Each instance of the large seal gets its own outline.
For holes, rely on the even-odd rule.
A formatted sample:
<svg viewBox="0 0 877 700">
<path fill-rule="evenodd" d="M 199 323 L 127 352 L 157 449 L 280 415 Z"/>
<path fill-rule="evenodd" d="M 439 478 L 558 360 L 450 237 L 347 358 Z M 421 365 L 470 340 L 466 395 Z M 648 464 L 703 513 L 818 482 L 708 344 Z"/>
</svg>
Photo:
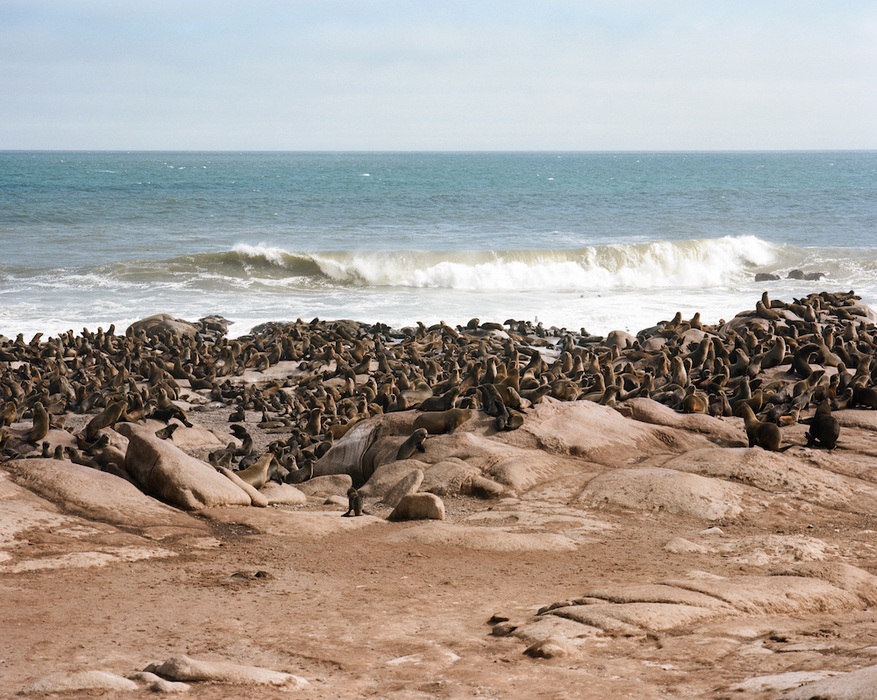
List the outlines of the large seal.
<svg viewBox="0 0 877 700">
<path fill-rule="evenodd" d="M 272 468 L 278 466 L 276 462 L 274 454 L 269 452 L 263 455 L 251 466 L 241 471 L 235 472 L 238 478 L 257 489 L 261 489 L 271 478 Z"/>
<path fill-rule="evenodd" d="M 810 425 L 810 429 L 806 434 L 808 447 L 815 446 L 824 447 L 830 450 L 835 449 L 840 430 L 840 425 L 838 419 L 831 415 L 830 400 L 824 399 L 817 408 L 816 413 Z"/>
<path fill-rule="evenodd" d="M 439 412 L 428 412 L 418 415 L 413 424 L 414 429 L 425 428 L 429 434 L 440 434 L 453 433 L 460 426 L 470 419 L 473 413 L 472 409 L 453 408 L 447 411 Z"/>
<path fill-rule="evenodd" d="M 50 418 L 41 401 L 37 401 L 33 407 L 33 424 L 25 439 L 30 443 L 36 444 L 43 440 L 49 432 L 50 426 Z"/>
<path fill-rule="evenodd" d="M 779 428 L 776 424 L 759 421 L 756 417 L 752 409 L 747 403 L 741 404 L 742 418 L 744 418 L 745 426 L 750 448 L 757 446 L 763 449 L 773 451 L 780 451 L 781 437 L 781 433 Z"/>
<path fill-rule="evenodd" d="M 416 451 L 425 452 L 423 443 L 429 432 L 424 428 L 417 428 L 400 447 L 396 456 L 396 460 L 402 460 L 409 459 Z"/>
<path fill-rule="evenodd" d="M 121 398 L 112 402 L 102 411 L 91 419 L 86 427 L 85 434 L 85 440 L 92 443 L 97 437 L 98 431 L 104 428 L 113 427 L 120 419 L 127 407 L 127 402 L 125 398 Z"/>
<path fill-rule="evenodd" d="M 431 396 L 423 400 L 418 408 L 421 411 L 445 411 L 454 408 L 455 402 L 460 393 L 459 387 L 454 387 L 445 393 L 439 396 Z"/>
</svg>

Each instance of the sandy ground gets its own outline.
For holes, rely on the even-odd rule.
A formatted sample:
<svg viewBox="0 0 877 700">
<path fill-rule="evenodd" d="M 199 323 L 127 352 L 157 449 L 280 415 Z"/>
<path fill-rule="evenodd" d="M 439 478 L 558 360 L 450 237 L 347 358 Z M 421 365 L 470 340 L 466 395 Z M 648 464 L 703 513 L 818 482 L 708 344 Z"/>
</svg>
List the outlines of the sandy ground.
<svg viewBox="0 0 877 700">
<path fill-rule="evenodd" d="M 127 675 L 180 652 L 199 659 L 233 661 L 293 673 L 307 679 L 311 686 L 291 693 L 302 698 L 581 698 L 774 697 L 770 694 L 741 695 L 730 687 L 754 676 L 792 671 L 851 670 L 877 660 L 877 611 L 858 611 L 844 616 L 770 621 L 781 633 L 767 634 L 758 649 L 730 648 L 724 657 L 713 650 L 702 656 L 682 635 L 644 640 L 607 639 L 589 646 L 586 654 L 550 659 L 529 659 L 521 639 L 491 635 L 494 614 L 523 622 L 548 603 L 575 597 L 596 586 L 674 578 L 698 569 L 725 576 L 763 572 L 765 568 L 704 555 L 666 554 L 662 546 L 676 536 L 696 541 L 706 524 L 673 515 L 602 508 L 589 514 L 608 525 L 572 552 L 501 552 L 396 541 L 396 535 L 425 524 L 374 522 L 354 530 L 319 538 L 262 534 L 239 524 L 211 524 L 213 542 L 188 538 L 163 543 L 175 556 L 84 568 L 67 568 L 1 575 L 0 580 L 0 695 L 8 698 L 30 682 L 60 670 L 97 669 Z M 844 551 L 857 542 L 863 545 L 855 564 L 877 574 L 877 523 L 871 514 L 828 519 L 779 511 L 752 522 L 718 522 L 726 538 L 774 533 L 815 537 Z M 458 497 L 446 499 L 448 521 L 505 526 L 510 516 L 490 519 L 507 504 Z M 276 688 L 240 687 L 192 683 L 188 698 L 225 698 L 241 693 L 251 698 L 290 697 L 290 693 Z M 57 555 L 66 541 L 50 532 L 30 536 L 28 557 Z M 74 697 L 153 696 L 147 689 L 132 693 L 80 691 Z M 343 507 L 308 504 L 297 509 L 340 517 Z"/>
</svg>

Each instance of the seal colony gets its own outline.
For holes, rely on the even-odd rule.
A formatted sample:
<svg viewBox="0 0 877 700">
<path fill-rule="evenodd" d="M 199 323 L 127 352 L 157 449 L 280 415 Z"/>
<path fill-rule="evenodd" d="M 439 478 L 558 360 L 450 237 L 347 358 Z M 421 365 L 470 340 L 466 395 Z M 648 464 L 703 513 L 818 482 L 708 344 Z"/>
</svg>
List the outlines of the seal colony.
<svg viewBox="0 0 877 700">
<path fill-rule="evenodd" d="M 95 674 L 124 670 L 140 683 L 198 682 L 215 676 L 177 674 L 159 659 L 187 651 L 181 667 L 271 660 L 274 672 L 301 672 L 321 685 L 317 695 L 400 697 L 412 688 L 464 687 L 463 695 L 524 696 L 598 685 L 599 697 L 723 696 L 760 675 L 816 669 L 837 674 L 872 663 L 877 641 L 875 554 L 877 550 L 877 455 L 873 351 L 875 314 L 851 293 L 822 293 L 785 303 L 762 296 L 751 310 L 713 326 L 678 315 L 634 335 L 617 331 L 602 337 L 515 321 L 396 329 L 342 320 L 270 324 L 234 340 L 216 316 L 193 324 L 167 317 L 147 318 L 126 329 L 0 341 L 3 419 L 0 473 L 0 570 L 10 637 L 4 652 L 13 682 L 42 693 L 103 682 Z M 255 671 L 239 669 L 215 682 L 254 684 Z M 545 664 L 525 657 L 575 656 L 575 663 Z M 69 636 L 47 633 L 69 619 Z M 258 595 L 228 595 L 258 585 Z M 62 583 L 77 596 L 54 596 Z M 229 626 L 227 610 L 246 622 Z"/>
<path fill-rule="evenodd" d="M 510 431 L 522 425 L 524 413 L 543 401 L 591 401 L 611 407 L 637 397 L 649 398 L 680 412 L 743 417 L 751 446 L 780 451 L 783 427 L 812 419 L 813 408 L 820 405 L 807 444 L 832 450 L 842 438 L 830 410 L 853 407 L 877 408 L 874 313 L 851 292 L 814 294 L 788 303 L 761 296 L 754 310 L 713 326 L 702 324 L 698 315 L 684 321 L 680 314 L 634 335 L 618 331 L 603 337 L 511 319 L 502 324 L 471 320 L 466 326 L 424 325 L 399 329 L 344 320 L 264 324 L 243 337 L 227 339 L 228 321 L 213 315 L 193 324 L 162 314 L 134 323 L 120 336 L 114 329 L 68 333 L 44 341 L 39 333 L 27 343 L 22 336 L 0 341 L 1 460 L 60 453 L 54 442 L 43 443 L 51 428 L 64 428 L 67 414 L 95 414 L 64 451 L 74 461 L 127 477 L 124 460 L 100 435 L 119 423 L 157 419 L 168 426 L 156 435 L 169 440 L 175 425 L 192 425 L 180 397 L 193 406 L 227 406 L 236 441 L 208 456 L 216 469 L 239 470 L 244 480 L 258 488 L 270 479 L 301 483 L 313 474 L 313 465 L 357 424 L 381 414 L 415 410 L 414 429 L 398 448 L 396 459 L 408 459 L 435 435 L 452 433 L 477 413 L 495 419 L 495 430 Z M 249 430 L 279 436 L 257 453 Z M 263 373 L 257 384 L 245 381 L 247 372 Z M 247 411 L 261 414 L 259 422 L 246 422 Z M 354 485 L 361 486 L 371 473 L 363 473 Z M 21 422 L 30 423 L 24 430 L 9 427 Z"/>
</svg>

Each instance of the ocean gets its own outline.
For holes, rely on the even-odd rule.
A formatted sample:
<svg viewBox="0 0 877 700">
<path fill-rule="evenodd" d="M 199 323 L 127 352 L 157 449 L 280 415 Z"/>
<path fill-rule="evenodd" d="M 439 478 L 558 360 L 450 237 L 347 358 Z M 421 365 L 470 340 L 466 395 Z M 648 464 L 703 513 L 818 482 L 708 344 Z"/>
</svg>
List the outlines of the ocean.
<svg viewBox="0 0 877 700">
<path fill-rule="evenodd" d="M 601 335 L 615 328 L 635 332 L 681 312 L 711 324 L 753 307 L 763 291 L 786 301 L 817 291 L 855 290 L 867 304 L 877 307 L 877 152 L 468 153 L 6 152 L 0 152 L 0 333 L 9 337 L 114 326 L 119 333 L 135 320 L 160 312 L 191 321 L 216 313 L 232 321 L 230 336 L 241 336 L 261 322 L 345 318 L 400 327 L 417 323 L 525 320 Z M 819 281 L 787 279 L 795 269 L 825 274 Z M 757 273 L 775 274 L 779 280 L 755 282 Z"/>
</svg>

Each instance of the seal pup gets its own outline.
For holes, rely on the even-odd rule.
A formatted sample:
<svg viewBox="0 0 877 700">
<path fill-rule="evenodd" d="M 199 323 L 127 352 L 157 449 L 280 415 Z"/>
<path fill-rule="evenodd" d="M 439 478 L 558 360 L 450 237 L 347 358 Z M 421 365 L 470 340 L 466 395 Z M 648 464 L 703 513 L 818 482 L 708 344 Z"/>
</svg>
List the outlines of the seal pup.
<svg viewBox="0 0 877 700">
<path fill-rule="evenodd" d="M 155 432 L 155 436 L 159 438 L 164 440 L 171 439 L 174 432 L 180 427 L 180 423 L 170 423 L 164 428 L 160 429 Z"/>
<path fill-rule="evenodd" d="M 347 492 L 348 500 L 348 511 L 341 516 L 346 517 L 361 516 L 363 513 L 362 502 L 362 498 L 354 487 L 350 487 Z"/>
<path fill-rule="evenodd" d="M 757 446 L 770 451 L 780 451 L 781 437 L 781 433 L 779 428 L 776 424 L 759 421 L 756 417 L 752 409 L 749 405 L 745 403 L 741 405 L 741 414 L 744 420 L 746 433 L 749 441 L 749 448 Z"/>
<path fill-rule="evenodd" d="M 806 433 L 807 443 L 808 447 L 816 446 L 820 447 L 824 447 L 830 450 L 835 449 L 840 431 L 840 425 L 838 420 L 831 413 L 830 400 L 824 399 L 817 408 L 816 413 L 810 425 L 810 430 Z"/>
<path fill-rule="evenodd" d="M 0 413 L 0 426 L 9 426 L 17 420 L 17 411 L 18 407 L 16 402 L 9 399 Z"/>
<path fill-rule="evenodd" d="M 396 460 L 402 460 L 409 459 L 416 451 L 425 452 L 425 448 L 423 443 L 429 432 L 424 428 L 418 428 L 403 442 L 398 451 L 396 456 Z"/>
<path fill-rule="evenodd" d="M 308 461 L 302 468 L 296 469 L 291 469 L 284 478 L 284 482 L 288 484 L 296 484 L 305 482 L 313 477 L 313 461 Z M 289 466 L 295 466 L 293 464 Z"/>
</svg>

